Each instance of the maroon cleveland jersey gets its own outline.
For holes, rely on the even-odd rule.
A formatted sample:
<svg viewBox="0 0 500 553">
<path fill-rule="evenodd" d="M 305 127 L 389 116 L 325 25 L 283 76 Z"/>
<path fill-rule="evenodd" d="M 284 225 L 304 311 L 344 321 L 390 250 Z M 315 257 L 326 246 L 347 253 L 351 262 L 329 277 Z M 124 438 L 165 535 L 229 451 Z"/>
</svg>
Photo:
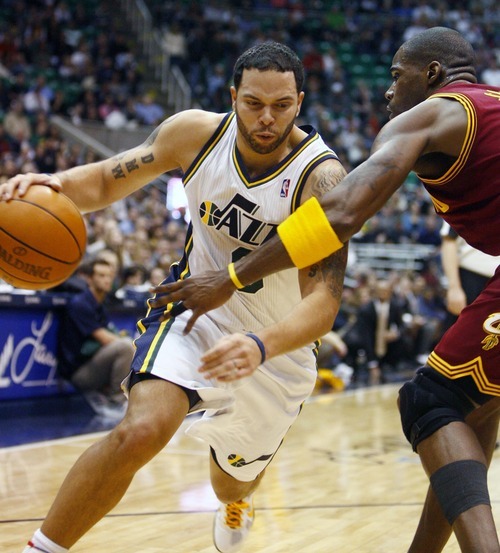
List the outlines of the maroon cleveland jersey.
<svg viewBox="0 0 500 553">
<path fill-rule="evenodd" d="M 468 123 L 466 136 L 459 157 L 444 175 L 436 179 L 421 179 L 432 198 L 436 211 L 449 223 L 451 227 L 471 245 L 489 254 L 500 255 L 500 89 L 491 86 L 460 83 L 444 87 L 430 98 L 441 97 L 460 102 L 467 114 Z M 470 376 L 480 393 L 500 397 L 500 267 L 494 276 L 474 302 L 463 310 L 455 323 L 443 336 L 427 360 L 427 364 L 448 378 L 459 381 L 464 376 Z"/>
<path fill-rule="evenodd" d="M 500 255 L 500 89 L 493 86 L 465 83 L 458 83 L 443 87 L 429 98 L 446 98 L 460 102 L 467 114 L 468 126 L 465 140 L 458 158 L 446 173 L 437 179 L 427 179 L 419 177 L 430 194 L 437 212 L 449 223 L 452 228 L 472 246 L 490 255 Z"/>
</svg>

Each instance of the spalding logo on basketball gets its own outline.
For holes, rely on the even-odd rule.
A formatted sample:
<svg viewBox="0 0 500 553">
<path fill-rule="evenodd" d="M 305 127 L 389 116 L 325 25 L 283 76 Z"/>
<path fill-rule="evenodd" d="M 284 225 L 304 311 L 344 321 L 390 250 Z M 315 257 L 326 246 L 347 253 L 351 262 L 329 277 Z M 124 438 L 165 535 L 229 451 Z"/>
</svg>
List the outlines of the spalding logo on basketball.
<svg viewBox="0 0 500 553">
<path fill-rule="evenodd" d="M 73 273 L 80 263 L 85 251 L 87 237 L 85 223 L 81 214 L 76 206 L 67 196 L 44 185 L 32 185 L 23 197 L 16 196 L 10 201 L 0 201 L 0 278 L 15 287 L 33 290 L 47 289 L 55 286 L 66 280 Z"/>
</svg>

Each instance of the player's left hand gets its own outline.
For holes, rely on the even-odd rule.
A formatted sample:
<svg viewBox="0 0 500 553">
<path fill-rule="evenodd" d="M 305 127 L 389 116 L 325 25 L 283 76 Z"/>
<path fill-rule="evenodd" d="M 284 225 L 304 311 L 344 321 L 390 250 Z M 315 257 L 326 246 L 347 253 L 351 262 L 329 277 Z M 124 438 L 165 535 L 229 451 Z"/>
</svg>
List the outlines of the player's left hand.
<svg viewBox="0 0 500 553">
<path fill-rule="evenodd" d="M 257 368 L 261 361 L 261 353 L 254 340 L 244 334 L 236 333 L 222 338 L 201 357 L 202 364 L 199 370 L 205 377 L 218 380 L 222 382 L 228 382 L 237 380 L 251 375 Z"/>
<path fill-rule="evenodd" d="M 188 334 L 198 318 L 205 313 L 222 305 L 228 300 L 236 289 L 230 278 L 227 269 L 219 271 L 208 271 L 204 274 L 171 283 L 158 285 L 149 290 L 157 296 L 149 300 L 149 305 L 154 308 L 165 307 L 172 302 L 181 302 L 171 311 L 170 316 L 174 316 L 189 308 L 193 312 L 184 329 L 184 334 Z"/>
</svg>

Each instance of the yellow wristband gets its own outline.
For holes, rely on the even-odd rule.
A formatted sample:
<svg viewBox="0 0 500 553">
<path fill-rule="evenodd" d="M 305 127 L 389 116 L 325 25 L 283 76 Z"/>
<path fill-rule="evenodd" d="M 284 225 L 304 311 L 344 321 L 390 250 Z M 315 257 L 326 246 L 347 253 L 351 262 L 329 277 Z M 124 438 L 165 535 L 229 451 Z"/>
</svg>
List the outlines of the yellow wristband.
<svg viewBox="0 0 500 553">
<path fill-rule="evenodd" d="M 230 278 L 233 283 L 236 287 L 237 289 L 241 289 L 245 287 L 245 285 L 241 283 L 236 274 L 233 261 L 228 266 L 228 270 Z"/>
<path fill-rule="evenodd" d="M 312 197 L 302 204 L 297 210 L 278 226 L 277 230 L 282 242 L 295 266 L 299 268 L 304 268 L 325 258 L 343 247 L 342 243 L 328 221 L 325 213 L 316 197 Z"/>
</svg>

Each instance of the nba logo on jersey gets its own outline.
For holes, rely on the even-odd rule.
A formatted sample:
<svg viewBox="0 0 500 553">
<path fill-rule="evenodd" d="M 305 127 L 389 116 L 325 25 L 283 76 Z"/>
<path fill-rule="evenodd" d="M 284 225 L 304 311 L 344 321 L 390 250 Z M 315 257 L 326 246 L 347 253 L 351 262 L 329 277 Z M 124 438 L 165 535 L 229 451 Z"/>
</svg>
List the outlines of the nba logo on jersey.
<svg viewBox="0 0 500 553">
<path fill-rule="evenodd" d="M 284 179 L 282 185 L 280 195 L 280 197 L 285 198 L 289 197 L 288 196 L 290 184 L 290 179 Z"/>
</svg>

